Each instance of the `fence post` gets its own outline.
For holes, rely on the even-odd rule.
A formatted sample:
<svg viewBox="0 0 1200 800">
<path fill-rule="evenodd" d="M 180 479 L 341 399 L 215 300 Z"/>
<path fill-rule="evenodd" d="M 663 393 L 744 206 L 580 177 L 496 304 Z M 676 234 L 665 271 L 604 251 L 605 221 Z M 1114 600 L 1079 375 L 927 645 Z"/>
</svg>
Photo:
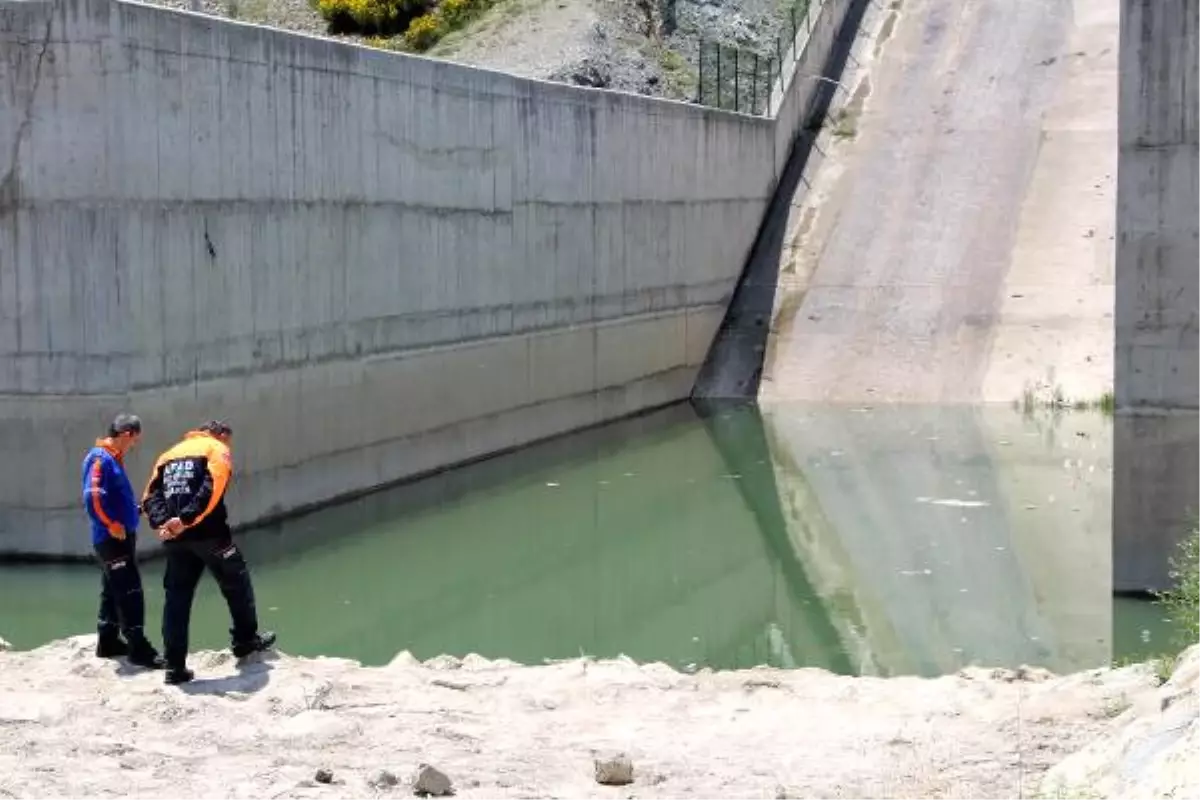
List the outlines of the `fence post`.
<svg viewBox="0 0 1200 800">
<path fill-rule="evenodd" d="M 740 111 L 740 91 L 739 78 L 740 74 L 739 63 L 739 55 L 740 49 L 734 48 L 733 52 L 734 60 L 733 64 L 734 76 L 734 108 L 735 112 Z"/>
<path fill-rule="evenodd" d="M 757 93 L 758 83 L 758 79 L 759 61 L 757 52 L 755 51 L 753 61 L 752 85 L 750 114 L 758 114 L 758 97 Z"/>
<path fill-rule="evenodd" d="M 772 69 L 773 60 L 768 57 L 767 62 L 767 85 L 765 107 L 766 105 L 766 116 L 771 116 L 771 101 L 773 92 Z"/>
<path fill-rule="evenodd" d="M 721 77 L 721 61 L 723 46 L 718 42 L 716 46 L 716 108 L 722 108 L 721 97 L 722 82 Z"/>
<path fill-rule="evenodd" d="M 791 26 L 791 38 L 792 56 L 794 62 L 797 56 L 796 55 L 795 42 L 798 31 L 795 14 L 796 10 L 796 5 L 794 2 L 789 8 L 789 14 Z"/>
<path fill-rule="evenodd" d="M 698 40 L 698 49 L 697 66 L 698 70 L 697 79 L 698 83 L 697 88 L 697 101 L 699 105 L 704 105 L 704 72 L 703 68 L 704 58 L 704 41 L 701 36 Z"/>
</svg>

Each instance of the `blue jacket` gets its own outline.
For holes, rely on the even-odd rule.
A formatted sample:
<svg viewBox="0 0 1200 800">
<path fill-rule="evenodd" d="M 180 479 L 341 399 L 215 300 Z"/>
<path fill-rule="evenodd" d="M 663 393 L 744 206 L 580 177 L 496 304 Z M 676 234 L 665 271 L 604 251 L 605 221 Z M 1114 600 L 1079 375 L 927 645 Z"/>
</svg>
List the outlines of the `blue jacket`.
<svg viewBox="0 0 1200 800">
<path fill-rule="evenodd" d="M 99 439 L 93 448 L 89 450 L 82 463 L 82 499 L 91 522 L 93 545 L 99 544 L 110 538 L 120 538 L 119 533 L 123 531 L 130 539 L 135 536 L 139 521 L 140 509 L 121 459 L 107 439 Z"/>
</svg>

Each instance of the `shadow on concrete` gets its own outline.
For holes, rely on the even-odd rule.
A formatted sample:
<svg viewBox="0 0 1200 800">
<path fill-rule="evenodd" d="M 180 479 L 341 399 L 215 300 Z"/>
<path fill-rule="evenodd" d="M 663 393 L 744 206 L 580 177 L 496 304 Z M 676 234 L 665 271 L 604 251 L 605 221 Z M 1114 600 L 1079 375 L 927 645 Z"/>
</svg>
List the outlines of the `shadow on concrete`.
<svg viewBox="0 0 1200 800">
<path fill-rule="evenodd" d="M 813 152 L 820 153 L 816 145 L 822 125 L 840 85 L 823 81 L 811 100 L 807 119 L 792 144 L 790 154 L 777 184 L 723 321 L 698 375 L 692 394 L 692 399 L 755 398 L 760 383 L 791 206 Z M 862 19 L 869 3 L 859 2 L 849 10 L 820 74 L 830 78 L 840 78 L 849 62 Z"/>
</svg>

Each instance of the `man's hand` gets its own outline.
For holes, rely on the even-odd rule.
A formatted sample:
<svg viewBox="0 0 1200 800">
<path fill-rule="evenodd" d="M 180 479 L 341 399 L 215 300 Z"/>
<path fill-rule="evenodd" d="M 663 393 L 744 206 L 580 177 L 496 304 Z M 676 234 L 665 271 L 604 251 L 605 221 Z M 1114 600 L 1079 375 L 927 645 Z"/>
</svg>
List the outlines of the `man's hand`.
<svg viewBox="0 0 1200 800">
<path fill-rule="evenodd" d="M 181 519 L 177 517 L 173 517 L 166 522 L 157 532 L 160 539 L 164 541 L 176 538 L 183 530 L 185 526 Z"/>
<path fill-rule="evenodd" d="M 112 537 L 114 539 L 118 541 L 124 541 L 126 538 L 126 529 L 119 523 L 114 522 L 109 527 L 109 533 Z"/>
</svg>

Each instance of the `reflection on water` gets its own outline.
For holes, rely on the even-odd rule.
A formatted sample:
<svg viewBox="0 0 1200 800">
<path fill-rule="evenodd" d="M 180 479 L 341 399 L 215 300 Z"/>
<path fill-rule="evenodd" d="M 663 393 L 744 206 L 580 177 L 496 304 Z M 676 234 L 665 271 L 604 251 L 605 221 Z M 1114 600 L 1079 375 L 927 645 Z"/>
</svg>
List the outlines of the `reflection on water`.
<svg viewBox="0 0 1200 800">
<path fill-rule="evenodd" d="M 1172 624 L 1162 606 L 1148 601 L 1126 597 L 1115 597 L 1113 605 L 1114 660 L 1123 663 L 1155 658 L 1178 649 L 1178 634 L 1182 632 Z"/>
<path fill-rule="evenodd" d="M 282 523 L 242 537 L 254 570 L 263 622 L 280 631 L 286 652 L 346 656 L 378 665 L 405 648 L 422 657 L 473 652 L 531 663 L 586 654 L 664 661 L 678 667 L 817 666 L 844 673 L 939 674 L 975 661 L 992 665 L 1042 664 L 1059 671 L 1101 665 L 1113 657 L 1113 605 L 1110 594 L 1111 427 L 1103 417 L 1086 413 L 1034 419 L 1000 408 L 717 408 L 702 417 L 685 405 L 529 449 Z M 20 647 L 91 629 L 97 574 L 86 566 L 0 566 L 0 633 Z M 206 581 L 197 602 L 194 646 L 220 647 L 227 623 L 216 588 Z M 146 564 L 151 625 L 161 613 L 161 564 Z M 1118 635 L 1117 647 L 1146 645 L 1147 634 Z M 1148 631 L 1146 618 L 1118 613 L 1115 620 Z"/>
<path fill-rule="evenodd" d="M 846 596 L 857 615 L 853 622 L 843 614 L 844 639 L 857 641 L 861 671 L 935 673 L 955 669 L 965 658 L 987 663 L 1038 663 L 1057 669 L 1107 662 L 1110 652 L 1111 608 L 1109 581 L 1111 478 L 1109 421 L 1099 414 L 1025 416 L 1003 406 L 945 408 L 908 406 L 874 410 L 781 407 L 763 411 L 764 427 L 770 442 L 782 510 L 796 548 L 823 596 Z"/>
<path fill-rule="evenodd" d="M 1194 516 L 1200 509 L 1200 444 L 1200 416 L 1193 412 L 1155 415 L 1116 416 L 1113 459 L 1116 465 L 1113 544 L 1114 588 L 1121 592 L 1160 591 L 1170 587 L 1169 560 L 1163 554 L 1176 555 L 1176 549 L 1194 523 Z"/>
</svg>

